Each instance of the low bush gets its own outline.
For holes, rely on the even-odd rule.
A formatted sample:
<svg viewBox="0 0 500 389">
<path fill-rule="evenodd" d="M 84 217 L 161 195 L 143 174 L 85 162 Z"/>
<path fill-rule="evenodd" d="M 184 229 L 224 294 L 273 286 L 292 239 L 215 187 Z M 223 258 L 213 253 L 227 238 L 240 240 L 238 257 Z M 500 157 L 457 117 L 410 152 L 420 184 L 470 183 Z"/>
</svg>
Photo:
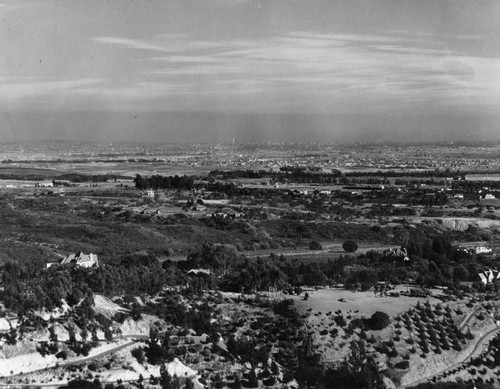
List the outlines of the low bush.
<svg viewBox="0 0 500 389">
<path fill-rule="evenodd" d="M 335 324 L 336 323 L 339 327 L 343 327 L 347 324 L 345 319 L 342 315 L 338 315 L 334 317 Z"/>
<path fill-rule="evenodd" d="M 380 311 L 377 311 L 372 315 L 370 319 L 367 320 L 367 324 L 370 330 L 381 330 L 385 328 L 390 324 L 390 320 L 389 316 L 385 313 Z"/>
<path fill-rule="evenodd" d="M 395 365 L 395 368 L 400 369 L 407 369 L 411 366 L 410 365 L 409 361 L 405 360 L 400 362 Z"/>
</svg>

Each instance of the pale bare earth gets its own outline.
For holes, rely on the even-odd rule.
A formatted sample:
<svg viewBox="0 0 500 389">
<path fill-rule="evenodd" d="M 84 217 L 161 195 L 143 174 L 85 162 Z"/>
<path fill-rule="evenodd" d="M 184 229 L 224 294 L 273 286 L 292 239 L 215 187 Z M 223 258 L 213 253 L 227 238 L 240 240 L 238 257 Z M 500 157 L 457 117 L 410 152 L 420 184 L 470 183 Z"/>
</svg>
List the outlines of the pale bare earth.
<svg viewBox="0 0 500 389">
<path fill-rule="evenodd" d="M 53 355 L 41 357 L 39 353 L 30 353 L 28 354 L 24 354 L 9 358 L 4 358 L 0 359 L 0 377 L 6 377 L 22 373 L 26 373 L 52 367 L 55 367 L 59 360 Z M 91 350 L 88 357 L 90 358 L 123 345 L 129 342 L 129 340 L 123 340 L 101 345 Z M 76 362 L 82 358 L 68 358 L 67 363 Z"/>
<path fill-rule="evenodd" d="M 118 312 L 122 312 L 127 310 L 125 309 L 104 296 L 95 294 L 94 297 L 94 304 L 95 302 L 94 311 L 97 313 L 99 313 L 107 317 L 111 317 Z"/>
<path fill-rule="evenodd" d="M 19 342 L 14 346 L 3 345 L 0 355 L 0 377 L 7 377 L 22 373 L 28 373 L 47 368 L 55 367 L 58 363 L 70 364 L 78 361 L 82 359 L 89 360 L 95 357 L 121 347 L 132 342 L 130 337 L 148 337 L 150 328 L 154 322 L 163 322 L 157 318 L 149 315 L 143 315 L 142 319 L 137 321 L 127 318 L 119 329 L 123 338 L 118 337 L 111 343 L 103 342 L 104 338 L 104 333 L 100 330 L 96 333 L 101 341 L 99 346 L 92 349 L 87 358 L 77 357 L 69 358 L 65 361 L 58 360 L 54 355 L 49 355 L 42 357 L 36 350 L 37 341 L 49 341 L 49 336 L 48 331 L 43 331 L 38 333 L 34 333 L 31 337 L 32 341 L 28 339 Z M 113 316 L 115 313 L 124 310 L 122 308 L 108 299 L 99 295 L 95 295 L 95 311 L 109 317 Z M 54 327 L 59 340 L 64 341 L 68 340 L 68 332 L 57 323 Z M 81 340 L 80 336 L 77 332 L 76 339 Z M 130 349 L 126 350 L 130 353 Z"/>
</svg>

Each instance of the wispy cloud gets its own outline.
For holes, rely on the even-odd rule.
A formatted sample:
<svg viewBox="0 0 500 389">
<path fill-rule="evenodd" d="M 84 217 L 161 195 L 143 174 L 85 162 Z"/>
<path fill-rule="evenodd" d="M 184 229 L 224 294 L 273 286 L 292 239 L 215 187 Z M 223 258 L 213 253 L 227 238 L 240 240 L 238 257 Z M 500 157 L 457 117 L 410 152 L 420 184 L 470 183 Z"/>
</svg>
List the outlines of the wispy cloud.
<svg viewBox="0 0 500 389">
<path fill-rule="evenodd" d="M 221 47 L 221 44 L 216 42 L 200 41 L 195 41 L 188 39 L 188 36 L 183 34 L 162 34 L 156 36 L 149 41 L 116 37 L 95 37 L 91 39 L 93 42 L 139 50 L 144 50 L 169 53 L 184 51 L 202 50 Z"/>
<path fill-rule="evenodd" d="M 500 105 L 500 59 L 476 57 L 450 50 L 434 36 L 426 34 L 385 33 L 380 35 L 319 33 L 295 31 L 268 39 L 254 40 L 205 41 L 181 34 L 159 35 L 147 40 L 139 40 L 111 37 L 94 37 L 93 42 L 134 50 L 145 50 L 155 53 L 140 59 L 140 71 L 131 77 L 130 85 L 121 85 L 82 89 L 78 93 L 86 94 L 95 93 L 104 96 L 119 95 L 126 99 L 158 99 L 184 95 L 192 96 L 245 96 L 258 94 L 286 106 L 288 100 L 312 105 L 319 101 L 328 100 L 326 107 L 338 104 L 361 104 L 365 101 L 376 107 L 379 101 L 381 107 L 386 107 L 389 102 L 395 106 L 424 102 L 429 105 L 460 106 Z"/>
<path fill-rule="evenodd" d="M 16 80 L 10 79 L 0 84 L 0 99 L 10 102 L 16 102 L 22 99 L 28 99 L 48 95 L 52 96 L 57 95 L 62 95 L 66 92 L 72 92 L 80 88 L 99 84 L 104 81 L 101 79 L 89 79 L 67 80 L 48 80 L 26 79 L 20 79 Z"/>
<path fill-rule="evenodd" d="M 122 46 L 128 48 L 143 50 L 157 51 L 162 52 L 167 52 L 172 51 L 163 46 L 152 44 L 146 41 L 120 38 L 112 37 L 97 37 L 92 39 L 94 42 L 111 45 Z"/>
</svg>

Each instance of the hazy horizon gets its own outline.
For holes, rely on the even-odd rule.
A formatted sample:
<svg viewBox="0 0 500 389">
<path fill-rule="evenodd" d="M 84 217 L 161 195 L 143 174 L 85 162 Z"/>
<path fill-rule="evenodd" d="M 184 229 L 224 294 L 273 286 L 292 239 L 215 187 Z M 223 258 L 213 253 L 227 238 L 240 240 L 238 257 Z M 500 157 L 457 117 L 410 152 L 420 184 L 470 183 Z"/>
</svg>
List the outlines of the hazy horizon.
<svg viewBox="0 0 500 389">
<path fill-rule="evenodd" d="M 4 27 L 0 32 L 4 54 L 0 64 L 0 136 L 4 141 L 52 139 L 106 141 L 144 141 L 170 143 L 241 141 L 339 142 L 388 140 L 401 141 L 451 141 L 500 139 L 500 24 L 500 2 L 489 0 L 480 3 L 461 0 L 426 1 L 372 0 L 304 0 L 248 1 L 244 0 L 108 1 L 11 0 L 0 3 L 0 16 Z"/>
<path fill-rule="evenodd" d="M 470 115 L 417 117 L 413 114 L 407 114 L 403 116 L 385 115 L 346 114 L 339 116 L 323 114 L 275 114 L 184 112 L 165 112 L 129 113 L 94 111 L 56 113 L 38 112 L 0 115 L 0 126 L 4 129 L 2 141 L 41 141 L 48 140 L 108 142 L 119 141 L 173 143 L 213 143 L 237 141 L 242 142 L 296 142 L 300 143 L 315 142 L 336 142 L 340 143 L 361 142 L 370 143 L 378 141 L 411 142 L 471 141 L 500 140 L 500 132 L 490 133 L 482 128 L 487 121 L 495 125 L 498 118 L 494 115 L 486 116 L 476 116 Z M 408 121 L 405 125 L 406 131 L 401 131 L 400 126 L 403 121 Z M 449 136 L 448 128 L 453 128 L 453 137 Z M 36 128 L 35 132 L 29 129 Z"/>
</svg>

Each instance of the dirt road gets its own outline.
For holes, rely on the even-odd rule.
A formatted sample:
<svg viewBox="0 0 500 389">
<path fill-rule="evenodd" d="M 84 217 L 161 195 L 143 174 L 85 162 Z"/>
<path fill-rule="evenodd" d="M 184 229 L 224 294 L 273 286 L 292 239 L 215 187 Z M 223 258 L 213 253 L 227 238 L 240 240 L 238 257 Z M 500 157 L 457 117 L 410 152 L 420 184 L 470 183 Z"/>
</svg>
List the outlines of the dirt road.
<svg viewBox="0 0 500 389">
<path fill-rule="evenodd" d="M 473 359 L 479 356 L 483 350 L 484 346 L 488 343 L 500 332 L 500 328 L 497 327 L 489 331 L 478 339 L 476 344 L 470 354 L 466 358 L 461 361 L 454 364 L 438 372 L 405 385 L 401 386 L 401 388 L 409 388 L 428 381 L 434 378 L 442 375 L 467 363 Z"/>
</svg>

